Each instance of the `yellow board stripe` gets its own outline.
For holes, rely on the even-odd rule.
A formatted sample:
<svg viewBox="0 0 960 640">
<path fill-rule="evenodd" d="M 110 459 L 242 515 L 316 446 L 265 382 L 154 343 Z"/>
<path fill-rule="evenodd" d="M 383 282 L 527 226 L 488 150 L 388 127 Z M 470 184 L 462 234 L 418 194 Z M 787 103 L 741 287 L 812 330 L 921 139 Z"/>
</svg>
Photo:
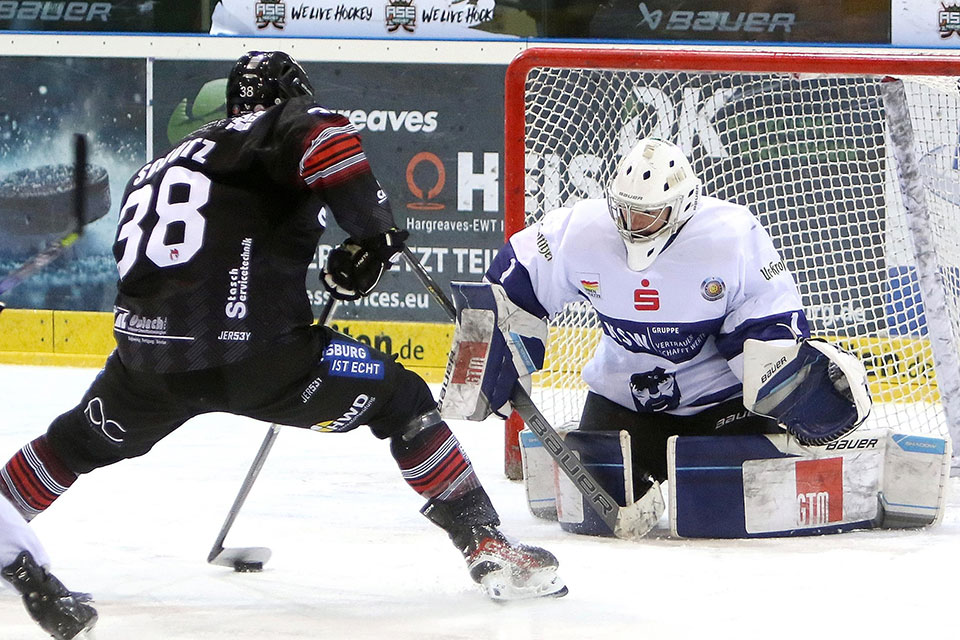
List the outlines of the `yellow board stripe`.
<svg viewBox="0 0 960 640">
<path fill-rule="evenodd" d="M 0 315 L 0 363 L 63 366 L 101 367 L 106 356 L 116 347 L 113 335 L 113 314 L 104 312 L 58 311 L 18 309 L 6 309 Z M 395 355 L 403 365 L 417 372 L 429 382 L 442 382 L 453 334 L 453 324 L 447 323 L 381 322 L 359 321 L 333 321 L 331 327 L 359 341 Z"/>
<path fill-rule="evenodd" d="M 115 346 L 112 330 L 113 317 L 112 313 L 15 309 L 6 309 L 0 315 L 0 363 L 66 366 L 99 367 Z M 939 402 L 929 340 L 909 337 L 855 337 L 822 336 L 861 357 L 868 374 L 875 401 Z M 442 382 L 454 329 L 451 323 L 336 321 L 330 322 L 333 328 L 363 343 L 397 356 L 399 362 L 418 373 L 430 382 Z M 563 384 L 582 385 L 576 374 L 592 354 L 600 330 L 552 328 L 545 371 L 566 372 Z M 561 354 L 556 349 L 562 336 L 576 345 L 575 353 Z"/>
</svg>

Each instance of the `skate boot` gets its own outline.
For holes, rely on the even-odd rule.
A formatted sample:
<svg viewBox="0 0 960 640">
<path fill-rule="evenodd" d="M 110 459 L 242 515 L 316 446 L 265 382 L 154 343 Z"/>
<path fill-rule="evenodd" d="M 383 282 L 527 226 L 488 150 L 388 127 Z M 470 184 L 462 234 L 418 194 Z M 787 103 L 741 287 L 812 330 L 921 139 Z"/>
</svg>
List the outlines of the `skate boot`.
<svg viewBox="0 0 960 640">
<path fill-rule="evenodd" d="M 11 565 L 3 568 L 0 574 L 22 594 L 25 607 L 32 618 L 56 640 L 73 640 L 94 627 L 97 620 L 97 611 L 88 604 L 92 599 L 89 594 L 70 592 L 56 577 L 49 573 L 42 567 L 38 566 L 29 552 L 23 551 Z"/>
<path fill-rule="evenodd" d="M 466 559 L 471 578 L 481 586 L 488 596 L 495 600 L 514 600 L 547 596 L 562 597 L 568 593 L 568 589 L 557 573 L 558 561 L 552 553 L 539 547 L 525 545 L 508 539 L 494 525 L 476 525 L 451 528 L 450 537 Z"/>
</svg>

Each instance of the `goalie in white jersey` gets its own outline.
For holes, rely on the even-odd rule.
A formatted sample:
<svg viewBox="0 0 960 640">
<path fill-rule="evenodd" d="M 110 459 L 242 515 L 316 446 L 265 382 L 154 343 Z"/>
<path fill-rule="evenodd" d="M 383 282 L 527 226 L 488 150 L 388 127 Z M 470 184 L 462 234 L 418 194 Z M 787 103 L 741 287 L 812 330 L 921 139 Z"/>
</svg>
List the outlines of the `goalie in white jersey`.
<svg viewBox="0 0 960 640">
<path fill-rule="evenodd" d="M 446 390 L 443 413 L 481 419 L 492 412 L 505 417 L 512 386 L 543 365 L 547 320 L 572 302 L 587 301 L 596 311 L 602 330 L 599 346 L 581 374 L 589 389 L 579 426 L 581 431 L 626 430 L 631 435 L 634 476 L 662 482 L 667 476 L 666 447 L 670 435 L 752 434 L 782 432 L 782 424 L 805 444 L 821 444 L 840 437 L 864 420 L 870 405 L 863 368 L 854 358 L 821 341 L 811 341 L 797 286 L 762 225 L 746 207 L 701 195 L 701 183 L 681 150 L 670 142 L 644 138 L 623 159 L 608 188 L 606 199 L 589 199 L 546 213 L 541 220 L 512 236 L 493 261 L 485 277 L 493 305 L 467 289 L 467 306 L 493 308 L 497 326 L 476 405 Z M 744 373 L 745 343 L 748 347 L 748 372 Z"/>
</svg>

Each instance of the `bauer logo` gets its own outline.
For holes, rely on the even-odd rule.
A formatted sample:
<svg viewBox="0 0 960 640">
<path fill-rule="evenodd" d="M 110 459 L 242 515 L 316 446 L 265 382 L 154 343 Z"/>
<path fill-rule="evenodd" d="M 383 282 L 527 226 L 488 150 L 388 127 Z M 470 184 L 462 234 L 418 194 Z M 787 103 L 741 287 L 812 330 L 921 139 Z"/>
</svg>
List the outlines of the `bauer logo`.
<svg viewBox="0 0 960 640">
<path fill-rule="evenodd" d="M 17 1 L 0 1 L 0 20 L 41 20 L 45 22 L 57 21 L 74 22 L 91 22 L 95 21 L 108 22 L 113 6 L 113 2 L 91 2 Z"/>
<path fill-rule="evenodd" d="M 791 33 L 797 19 L 796 13 L 744 12 L 675 10 L 666 15 L 662 9 L 648 8 L 647 3 L 641 2 L 637 5 L 640 12 L 639 26 L 653 32 L 671 32 L 766 33 Z"/>
<path fill-rule="evenodd" d="M 942 5 L 943 9 L 938 14 L 939 29 L 940 37 L 944 39 L 951 37 L 954 33 L 960 36 L 960 5 Z"/>
</svg>

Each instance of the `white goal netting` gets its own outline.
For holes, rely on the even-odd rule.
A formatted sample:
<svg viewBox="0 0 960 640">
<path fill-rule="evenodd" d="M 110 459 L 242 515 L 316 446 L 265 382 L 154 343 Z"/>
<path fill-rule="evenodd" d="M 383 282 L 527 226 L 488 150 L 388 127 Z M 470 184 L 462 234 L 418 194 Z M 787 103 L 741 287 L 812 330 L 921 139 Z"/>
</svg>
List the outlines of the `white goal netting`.
<svg viewBox="0 0 960 640">
<path fill-rule="evenodd" d="M 600 197 L 619 160 L 640 137 L 657 136 L 681 145 L 704 182 L 704 193 L 749 206 L 769 231 L 785 263 L 796 278 L 814 335 L 833 340 L 859 355 L 866 365 L 876 406 L 871 425 L 912 433 L 948 436 L 950 407 L 942 401 L 948 390 L 960 392 L 957 349 L 960 324 L 960 94 L 955 77 L 921 76 L 923 65 L 877 59 L 875 73 L 838 72 L 837 57 L 814 58 L 800 65 L 806 72 L 775 70 L 777 53 L 764 65 L 751 60 L 748 72 L 710 71 L 713 59 L 687 69 L 660 56 L 645 70 L 635 54 L 620 52 L 598 63 L 603 68 L 575 67 L 569 52 L 559 52 L 559 66 L 531 65 L 523 83 L 522 104 L 511 104 L 509 84 L 507 110 L 522 109 L 522 160 L 510 146 L 508 125 L 507 176 L 522 163 L 523 193 L 522 211 L 507 209 L 508 223 L 528 225 L 547 211 L 580 199 Z M 532 398 L 555 426 L 578 417 L 586 391 L 578 375 L 600 335 L 593 311 L 585 304 L 571 306 L 553 322 L 547 366 L 536 378 Z"/>
</svg>

